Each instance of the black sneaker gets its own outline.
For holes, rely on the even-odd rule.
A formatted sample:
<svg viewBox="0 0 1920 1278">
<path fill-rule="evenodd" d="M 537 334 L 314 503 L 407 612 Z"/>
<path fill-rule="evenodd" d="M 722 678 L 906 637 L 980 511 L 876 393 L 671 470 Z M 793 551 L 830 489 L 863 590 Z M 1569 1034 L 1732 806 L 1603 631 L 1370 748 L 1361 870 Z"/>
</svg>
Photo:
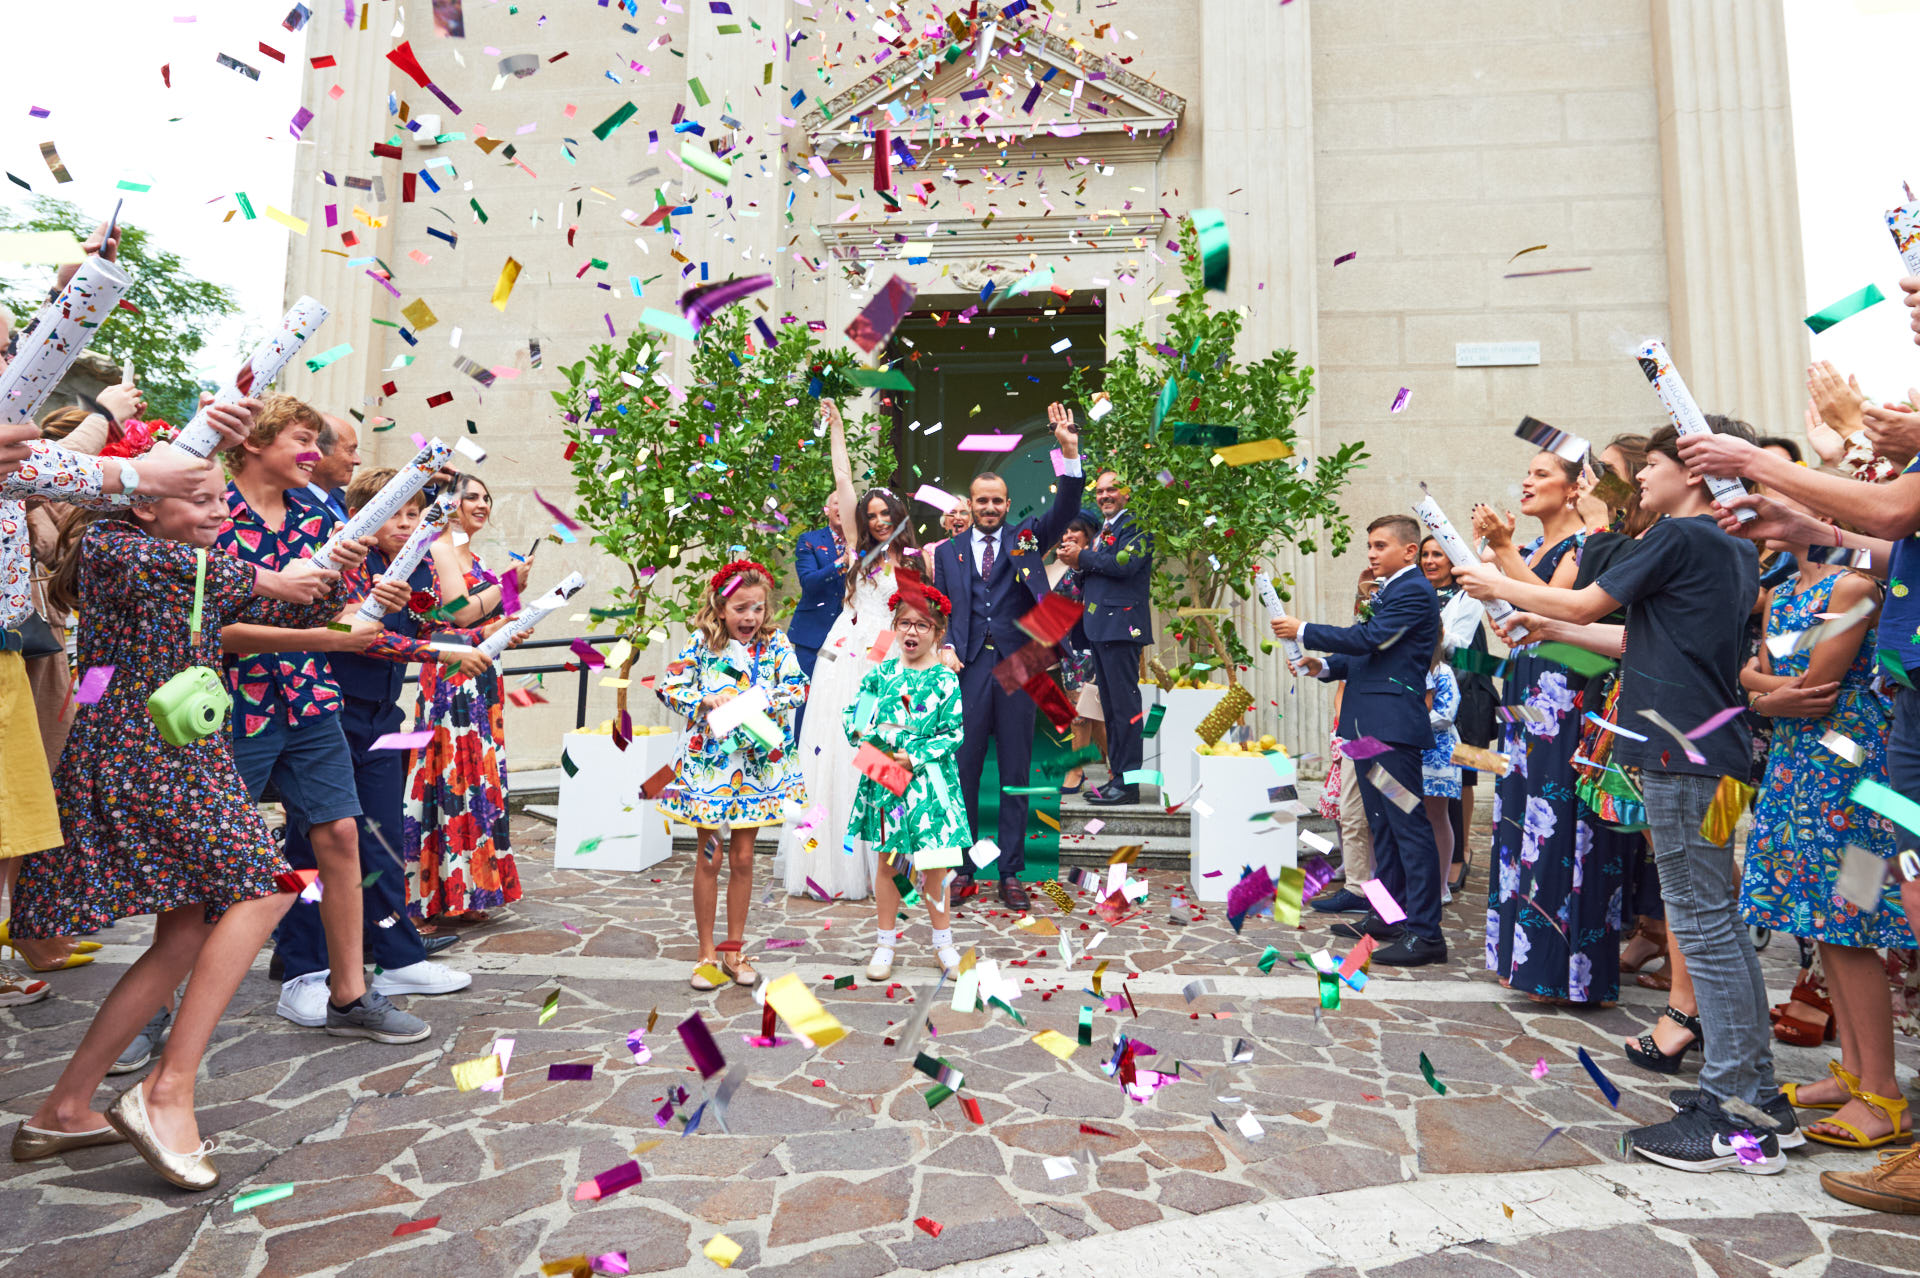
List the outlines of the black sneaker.
<svg viewBox="0 0 1920 1278">
<path fill-rule="evenodd" d="M 1786 1168 L 1775 1133 L 1763 1133 L 1725 1113 L 1711 1096 L 1701 1093 L 1688 1098 L 1669 1122 L 1633 1130 L 1626 1135 L 1629 1150 L 1665 1166 L 1696 1172 L 1735 1170 L 1750 1174 L 1778 1174 Z"/>
<path fill-rule="evenodd" d="M 1808 1140 L 1798 1123 L 1796 1112 L 1784 1094 L 1776 1093 L 1774 1098 L 1758 1107 L 1777 1124 L 1774 1134 L 1783 1151 L 1802 1147 Z M 1706 1093 L 1696 1089 L 1677 1089 L 1668 1093 L 1669 1100 L 1676 1112 L 1695 1102 Z"/>
<path fill-rule="evenodd" d="M 1400 924 L 1388 924 L 1376 914 L 1370 912 L 1358 920 L 1334 922 L 1329 929 L 1331 934 L 1338 937 L 1357 940 L 1364 936 L 1372 936 L 1376 941 L 1391 942 L 1399 937 L 1403 929 Z"/>
</svg>

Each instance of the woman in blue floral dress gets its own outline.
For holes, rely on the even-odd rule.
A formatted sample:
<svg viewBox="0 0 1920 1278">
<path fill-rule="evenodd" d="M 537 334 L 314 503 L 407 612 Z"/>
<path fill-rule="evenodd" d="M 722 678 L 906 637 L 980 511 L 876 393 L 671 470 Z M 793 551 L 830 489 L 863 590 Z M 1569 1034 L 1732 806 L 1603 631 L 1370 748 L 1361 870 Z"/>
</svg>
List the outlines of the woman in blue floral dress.
<svg viewBox="0 0 1920 1278">
<path fill-rule="evenodd" d="M 1741 890 L 1741 909 L 1747 923 L 1818 942 L 1842 1053 L 1831 1078 L 1784 1089 L 1795 1106 L 1839 1111 L 1804 1128 L 1810 1140 L 1856 1149 L 1887 1143 L 1911 1128 L 1895 1074 L 1891 1000 L 1886 973 L 1876 947 L 1909 948 L 1915 939 L 1903 911 L 1895 874 L 1882 878 L 1876 910 L 1864 911 L 1836 890 L 1849 845 L 1887 862 L 1897 855 L 1893 828 L 1887 819 L 1849 798 L 1862 780 L 1887 781 L 1887 707 L 1873 687 L 1879 588 L 1864 575 L 1808 563 L 1806 547 L 1795 547 L 1802 566 L 1796 577 L 1775 589 L 1767 620 L 1768 639 L 1807 630 L 1826 616 L 1869 607 L 1866 620 L 1782 657 L 1766 649 L 1742 675 L 1756 711 L 1767 715 L 1774 694 L 1788 688 L 1802 690 L 1839 683 L 1833 708 L 1820 718 L 1775 716 L 1766 777 L 1756 797 Z"/>
<path fill-rule="evenodd" d="M 1537 1002 L 1605 1005 L 1617 999 L 1623 883 L 1631 837 L 1607 828 L 1577 797 L 1572 760 L 1579 746 L 1587 678 L 1524 647 L 1509 657 L 1503 695 L 1503 748 L 1512 766 L 1495 788 L 1493 863 L 1486 923 L 1486 962 L 1505 984 Z M 1545 534 L 1521 551 L 1512 546 L 1512 519 L 1477 506 L 1473 518 L 1504 572 L 1564 587 L 1573 584 L 1584 537 L 1577 509 L 1580 467 L 1546 451 L 1534 457 L 1522 486 L 1522 512 L 1540 520 Z"/>
</svg>

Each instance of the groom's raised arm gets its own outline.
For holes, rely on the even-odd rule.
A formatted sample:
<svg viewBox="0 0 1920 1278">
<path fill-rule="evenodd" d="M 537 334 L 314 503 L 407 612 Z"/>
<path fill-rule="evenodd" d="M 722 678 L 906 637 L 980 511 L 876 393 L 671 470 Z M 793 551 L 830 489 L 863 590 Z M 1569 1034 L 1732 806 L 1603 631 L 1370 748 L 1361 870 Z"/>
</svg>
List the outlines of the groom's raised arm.
<svg viewBox="0 0 1920 1278">
<path fill-rule="evenodd" d="M 1086 482 L 1079 456 L 1078 434 L 1070 410 L 1058 403 L 1050 404 L 1048 411 L 1062 458 L 1054 500 L 1048 511 L 1034 522 L 1034 532 L 1043 552 L 1056 545 L 1081 507 Z"/>
</svg>

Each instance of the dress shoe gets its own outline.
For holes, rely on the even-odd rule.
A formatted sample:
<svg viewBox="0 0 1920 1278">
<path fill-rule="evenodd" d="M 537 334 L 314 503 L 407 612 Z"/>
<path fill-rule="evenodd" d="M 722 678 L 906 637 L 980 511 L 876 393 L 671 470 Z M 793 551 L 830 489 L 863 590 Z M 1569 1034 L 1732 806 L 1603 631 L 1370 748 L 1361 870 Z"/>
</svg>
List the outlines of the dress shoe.
<svg viewBox="0 0 1920 1278">
<path fill-rule="evenodd" d="M 1368 899 L 1362 894 L 1343 888 L 1337 891 L 1315 898 L 1308 903 L 1310 908 L 1316 912 L 1337 914 L 1354 913 L 1362 914 L 1370 912 L 1371 908 Z"/>
<path fill-rule="evenodd" d="M 1085 795 L 1086 803 L 1102 806 L 1127 805 L 1140 803 L 1138 786 L 1111 786 Z"/>
<path fill-rule="evenodd" d="M 1364 936 L 1372 936 L 1376 941 L 1389 942 L 1398 939 L 1404 929 L 1398 924 L 1388 924 L 1376 914 L 1370 912 L 1358 920 L 1333 923 L 1329 930 L 1334 936 L 1356 940 Z"/>
<path fill-rule="evenodd" d="M 126 1138 L 111 1126 L 80 1133 L 71 1133 L 34 1128 L 22 1122 L 16 1129 L 11 1145 L 11 1157 L 17 1163 L 54 1156 L 76 1149 L 123 1142 Z"/>
<path fill-rule="evenodd" d="M 1443 941 L 1425 939 L 1409 932 L 1404 932 L 1390 944 L 1373 951 L 1372 960 L 1375 964 L 1394 967 L 1414 967 L 1446 962 L 1449 950 Z"/>
<path fill-rule="evenodd" d="M 957 875 L 952 882 L 950 900 L 955 903 L 978 894 L 979 887 L 973 876 L 969 873 L 962 873 Z"/>
<path fill-rule="evenodd" d="M 1031 904 L 1029 894 L 1021 883 L 1015 878 L 1010 876 L 1000 879 L 999 894 L 1002 901 L 1008 908 L 1017 912 L 1029 911 Z"/>
<path fill-rule="evenodd" d="M 284 972 L 284 963 L 277 950 L 270 956 L 267 973 L 270 980 L 284 983 L 285 979 Z"/>
<path fill-rule="evenodd" d="M 151 1124 L 144 1100 L 142 1084 L 136 1084 L 117 1099 L 107 1112 L 108 1121 L 161 1177 L 177 1187 L 193 1191 L 212 1189 L 220 1181 L 218 1172 L 207 1156 L 216 1147 L 212 1141 L 203 1141 L 200 1147 L 191 1153 L 183 1154 L 167 1149 L 160 1141 Z"/>
<path fill-rule="evenodd" d="M 441 952 L 457 943 L 460 938 L 455 932 L 440 932 L 430 936 L 423 936 L 421 940 L 426 955 L 430 957 Z"/>
</svg>

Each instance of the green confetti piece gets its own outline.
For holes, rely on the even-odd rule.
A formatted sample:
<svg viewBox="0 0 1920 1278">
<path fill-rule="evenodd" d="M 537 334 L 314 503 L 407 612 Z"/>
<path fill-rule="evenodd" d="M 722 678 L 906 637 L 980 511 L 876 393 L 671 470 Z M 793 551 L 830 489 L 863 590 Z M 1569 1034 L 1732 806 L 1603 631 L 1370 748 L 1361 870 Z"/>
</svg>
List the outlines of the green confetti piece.
<svg viewBox="0 0 1920 1278">
<path fill-rule="evenodd" d="M 1323 972 L 1319 977 L 1319 989 L 1320 1005 L 1323 1010 L 1337 1010 L 1340 1005 L 1340 983 L 1337 977 Z M 1439 1089 L 1444 1093 L 1444 1086 Z"/>
<path fill-rule="evenodd" d="M 1419 1057 L 1419 1067 L 1424 1078 L 1431 1088 L 1437 1093 L 1444 1096 L 1448 1093 L 1445 1085 L 1437 1080 L 1434 1069 L 1426 1053 L 1422 1052 Z"/>
<path fill-rule="evenodd" d="M 1175 445 L 1204 445 L 1212 447 L 1227 446 L 1238 444 L 1240 431 L 1238 426 L 1177 422 L 1173 424 Z"/>
<path fill-rule="evenodd" d="M 833 986 L 834 990 L 842 990 L 852 987 L 855 983 L 855 976 L 848 975 L 841 977 L 835 979 Z"/>
<path fill-rule="evenodd" d="M 721 24 L 716 29 L 716 33 L 721 35 L 738 34 L 742 33 L 742 27 L 738 24 Z"/>
<path fill-rule="evenodd" d="M 1905 666 L 1900 654 L 1896 650 L 1888 648 L 1879 648 L 1876 654 L 1879 665 L 1888 676 L 1909 689 L 1914 687 L 1906 673 Z"/>
<path fill-rule="evenodd" d="M 353 346 L 349 343 L 343 343 L 305 361 L 310 372 L 317 372 L 353 352 Z"/>
<path fill-rule="evenodd" d="M 1462 673 L 1498 676 L 1505 660 L 1488 652 L 1467 648 L 1459 648 L 1450 656 L 1449 663 Z"/>
<path fill-rule="evenodd" d="M 488 216 L 476 198 L 470 198 L 470 207 L 483 225 L 489 221 Z"/>
<path fill-rule="evenodd" d="M 954 1095 L 953 1089 L 944 1084 L 937 1083 L 925 1093 L 928 1108 L 931 1110 L 947 1099 Z"/>
<path fill-rule="evenodd" d="M 122 179 L 116 183 L 116 189 L 138 192 L 147 192 L 151 190 L 151 184 L 138 182 Z"/>
<path fill-rule="evenodd" d="M 1886 299 L 1877 285 L 1870 284 L 1805 318 L 1805 323 L 1813 333 L 1819 333 L 1864 310 Z"/>
<path fill-rule="evenodd" d="M 557 988 L 545 1001 L 538 1018 L 538 1024 L 543 1025 L 555 1015 L 559 1006 L 560 992 Z"/>
<path fill-rule="evenodd" d="M 1166 706 L 1162 704 L 1155 704 L 1148 712 L 1142 731 L 1142 738 L 1151 738 L 1157 735 L 1166 712 Z"/>
<path fill-rule="evenodd" d="M 996 996 L 988 1001 L 990 1005 L 998 1007 L 1004 1011 L 1023 1027 L 1027 1024 L 1024 1017 L 1002 998 Z"/>
<path fill-rule="evenodd" d="M 690 141 L 682 141 L 681 158 L 686 165 L 721 185 L 730 184 L 731 166 L 705 148 Z"/>
<path fill-rule="evenodd" d="M 1563 643 L 1549 641 L 1535 645 L 1534 652 L 1542 658 L 1557 663 L 1579 674 L 1590 677 L 1616 668 L 1617 662 L 1601 655 Z"/>
<path fill-rule="evenodd" d="M 594 836 L 583 841 L 575 850 L 575 855 L 585 855 L 596 849 L 603 840 L 601 836 Z"/>
<path fill-rule="evenodd" d="M 261 1205 L 290 1197 L 294 1192 L 295 1187 L 293 1183 L 286 1183 L 239 1195 L 233 1200 L 232 1209 L 234 1213 L 240 1213 Z"/>
<path fill-rule="evenodd" d="M 662 311 L 656 308 L 646 308 L 640 318 L 641 325 L 670 335 L 682 337 L 688 340 L 695 340 L 697 335 L 692 325 L 684 317 Z"/>
<path fill-rule="evenodd" d="M 1280 952 L 1273 946 L 1269 945 L 1265 949 L 1257 964 L 1262 972 L 1270 974 L 1277 960 L 1280 956 Z"/>
<path fill-rule="evenodd" d="M 360 884 L 363 889 L 371 886 L 380 878 L 383 871 L 379 870 L 375 870 L 365 876 Z"/>
<path fill-rule="evenodd" d="M 246 219 L 253 220 L 257 217 L 247 195 L 243 191 L 236 194 L 236 199 Z"/>
<path fill-rule="evenodd" d="M 695 77 L 688 80 L 688 87 L 697 105 L 703 107 L 710 105 L 710 99 L 699 79 Z"/>
<path fill-rule="evenodd" d="M 610 136 L 638 111 L 632 101 L 626 102 L 592 130 L 595 137 L 602 142 L 607 141 Z"/>
<path fill-rule="evenodd" d="M 571 759 L 569 754 L 564 749 L 560 763 L 564 772 L 568 777 L 576 776 L 579 770 L 578 766 Z"/>
<path fill-rule="evenodd" d="M 1877 781 L 1863 780 L 1857 784 L 1850 796 L 1854 802 L 1862 804 L 1911 832 L 1920 833 L 1920 805 Z"/>
<path fill-rule="evenodd" d="M 1204 289 L 1224 292 L 1228 278 L 1230 259 L 1228 234 L 1225 217 L 1220 211 L 1211 209 L 1196 209 L 1190 214 L 1196 233 L 1197 247 L 1202 260 Z"/>
<path fill-rule="evenodd" d="M 1081 1046 L 1092 1046 L 1092 1032 L 1093 1010 L 1090 1006 L 1083 1006 L 1079 1012 L 1078 1041 Z"/>
<path fill-rule="evenodd" d="M 855 368 L 848 371 L 848 379 L 853 385 L 879 389 L 887 389 L 914 390 L 914 383 L 902 372 L 896 368 L 873 370 Z"/>
<path fill-rule="evenodd" d="M 1150 438 L 1157 439 L 1161 425 L 1166 415 L 1175 405 L 1178 394 L 1178 374 L 1169 376 L 1160 393 L 1153 414 L 1150 431 Z"/>
</svg>

